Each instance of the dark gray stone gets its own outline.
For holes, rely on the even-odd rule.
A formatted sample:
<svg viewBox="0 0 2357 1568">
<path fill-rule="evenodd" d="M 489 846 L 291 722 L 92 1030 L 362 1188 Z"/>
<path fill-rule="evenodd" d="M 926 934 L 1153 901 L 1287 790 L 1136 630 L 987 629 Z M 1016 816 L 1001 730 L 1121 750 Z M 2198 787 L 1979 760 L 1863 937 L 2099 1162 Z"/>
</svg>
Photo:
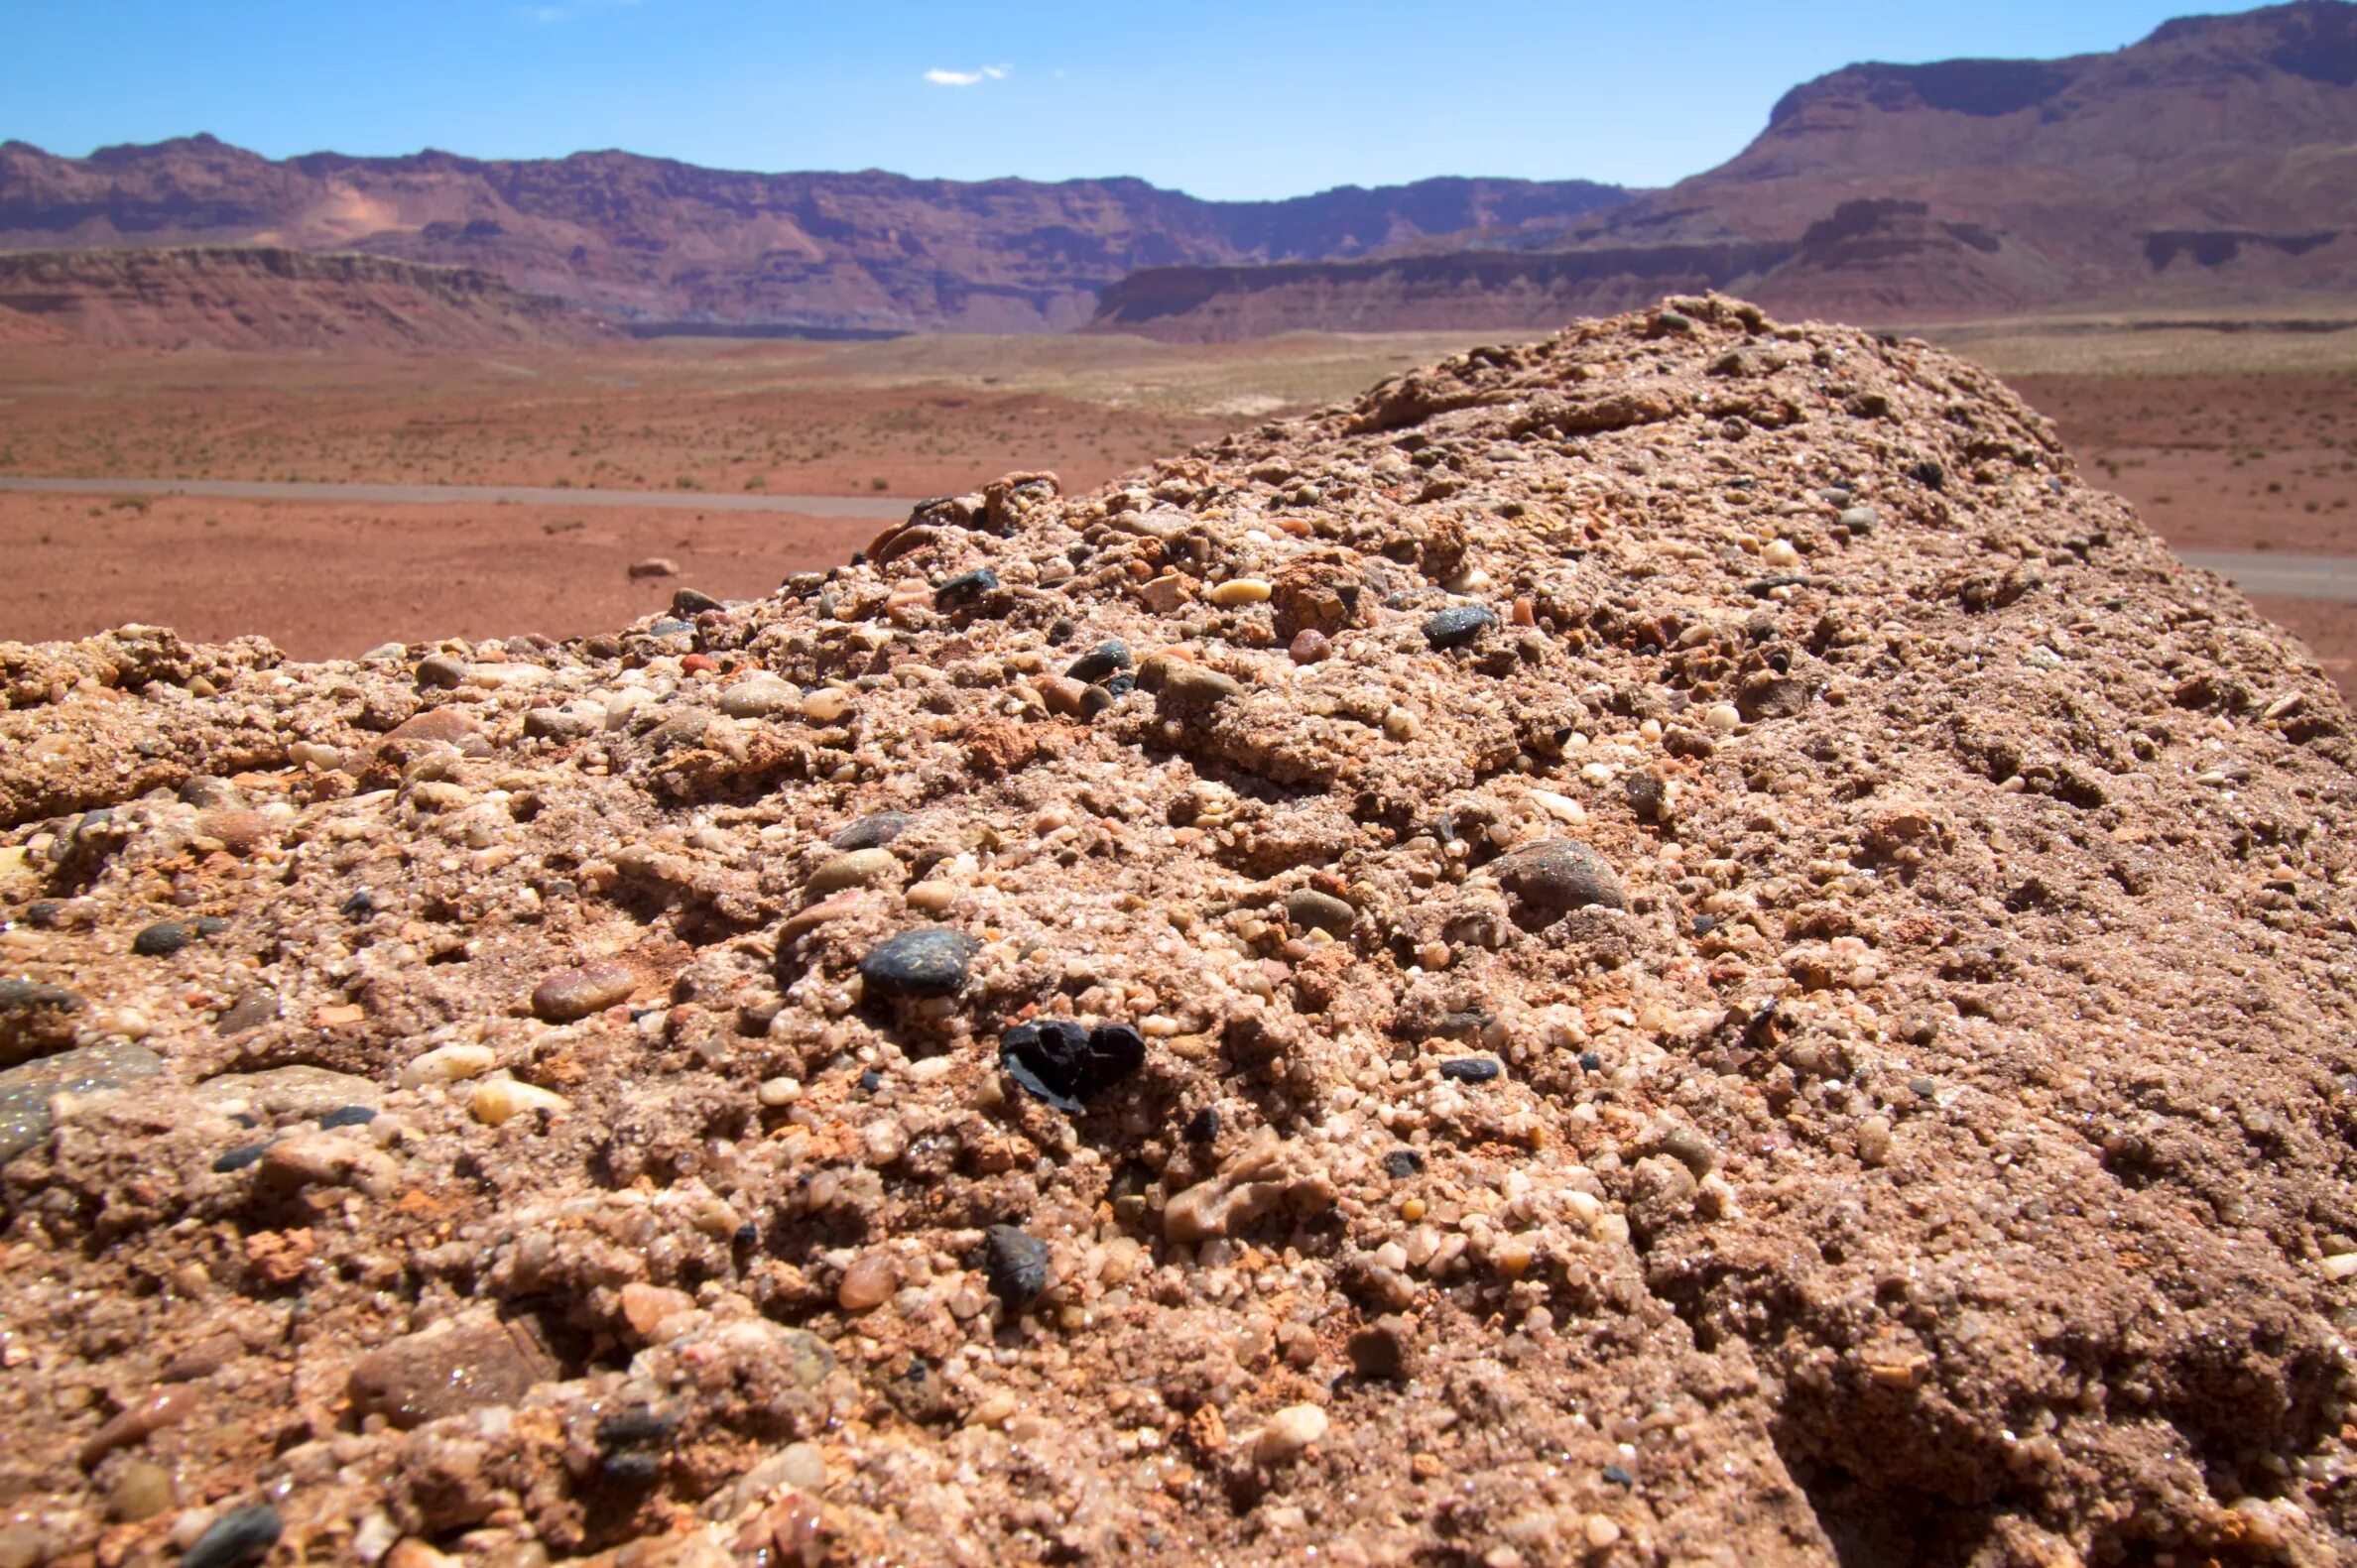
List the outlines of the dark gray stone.
<svg viewBox="0 0 2357 1568">
<path fill-rule="evenodd" d="M 906 931 L 877 944 L 858 966 L 870 994 L 888 998 L 918 999 L 953 996 L 966 985 L 970 965 L 981 944 L 951 927 L 937 926 Z"/>
<path fill-rule="evenodd" d="M 142 1045 L 108 1043 L 64 1051 L 0 1072 L 0 1164 L 47 1139 L 52 1125 L 48 1102 L 61 1093 L 94 1093 L 158 1075 L 164 1066 L 161 1056 Z"/>
<path fill-rule="evenodd" d="M 160 957 L 175 954 L 189 944 L 193 937 L 188 928 L 180 922 L 172 920 L 160 920 L 145 927 L 135 935 L 132 951 L 141 956 Z"/>
<path fill-rule="evenodd" d="M 1010 1311 L 1021 1312 L 1049 1287 L 1050 1254 L 1047 1244 L 1012 1225 L 996 1225 L 987 1230 L 984 1245 L 984 1267 L 991 1289 Z"/>
<path fill-rule="evenodd" d="M 828 841 L 837 850 L 852 851 L 886 846 L 906 830 L 917 820 L 911 813 L 894 810 L 883 810 L 859 819 L 835 833 Z"/>
<path fill-rule="evenodd" d="M 1428 646 L 1435 651 L 1466 647 L 1498 623 L 1495 612 L 1481 605 L 1455 605 L 1437 612 L 1425 621 L 1422 629 Z"/>
<path fill-rule="evenodd" d="M 283 1526 L 279 1512 L 270 1505 L 255 1505 L 230 1510 L 216 1519 L 181 1558 L 181 1568 L 237 1568 L 262 1560 L 281 1537 Z"/>
<path fill-rule="evenodd" d="M 1132 660 L 1126 645 L 1119 640 L 1107 640 L 1071 663 L 1064 672 L 1068 677 L 1088 682 L 1102 681 L 1118 671 L 1131 667 Z"/>
</svg>

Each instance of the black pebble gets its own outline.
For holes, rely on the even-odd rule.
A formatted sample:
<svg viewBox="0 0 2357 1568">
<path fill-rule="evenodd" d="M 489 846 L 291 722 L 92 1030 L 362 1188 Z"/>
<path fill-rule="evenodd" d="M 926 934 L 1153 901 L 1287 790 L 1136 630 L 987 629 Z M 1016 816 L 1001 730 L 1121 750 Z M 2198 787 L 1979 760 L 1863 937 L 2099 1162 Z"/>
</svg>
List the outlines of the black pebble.
<svg viewBox="0 0 2357 1568">
<path fill-rule="evenodd" d="M 733 1234 L 733 1245 L 742 1248 L 748 1248 L 757 1244 L 760 1236 L 759 1228 L 751 1221 L 740 1224 Z"/>
<path fill-rule="evenodd" d="M 643 1405 L 637 1405 L 600 1419 L 594 1431 L 599 1448 L 610 1450 L 629 1447 L 640 1447 L 664 1441 L 677 1429 L 677 1418 L 659 1414 Z"/>
<path fill-rule="evenodd" d="M 270 1146 L 266 1143 L 239 1146 L 222 1153 L 213 1161 L 211 1168 L 214 1173 L 228 1173 L 248 1167 L 258 1162 Z"/>
<path fill-rule="evenodd" d="M 187 929 L 177 921 L 165 920 L 151 923 L 136 934 L 132 951 L 142 956 L 159 957 L 175 954 L 186 946 L 191 938 Z"/>
<path fill-rule="evenodd" d="M 1221 1130 L 1222 1118 L 1216 1107 L 1205 1106 L 1193 1114 L 1185 1125 L 1182 1136 L 1187 1143 L 1199 1146 L 1207 1146 L 1215 1142 Z"/>
<path fill-rule="evenodd" d="M 1583 1070 L 1589 1072 L 1600 1072 L 1603 1068 L 1603 1062 L 1599 1053 L 1592 1051 L 1582 1052 L 1578 1059 Z"/>
<path fill-rule="evenodd" d="M 987 566 L 949 578 L 934 590 L 936 608 L 947 610 L 995 591 L 1000 587 L 1000 580 L 995 570 Z"/>
<path fill-rule="evenodd" d="M 1113 675 L 1101 683 L 1103 690 L 1115 699 L 1126 695 L 1135 688 L 1135 676 L 1122 671 Z"/>
<path fill-rule="evenodd" d="M 1910 475 L 1927 488 L 1937 492 L 1945 489 L 1945 471 L 1937 461 L 1927 459 L 1914 464 L 1909 470 Z"/>
<path fill-rule="evenodd" d="M 1068 677 L 1092 683 L 1102 681 L 1117 672 L 1131 666 L 1131 656 L 1125 644 L 1116 638 L 1104 642 L 1071 663 L 1064 671 Z"/>
<path fill-rule="evenodd" d="M 64 906 L 61 901 L 51 900 L 39 900 L 27 906 L 24 916 L 27 922 L 34 927 L 46 929 L 54 927 L 63 912 Z"/>
<path fill-rule="evenodd" d="M 1497 623 L 1496 613 L 1482 605 L 1456 605 L 1439 611 L 1426 620 L 1422 629 L 1428 646 L 1434 650 L 1452 649 L 1468 645 Z"/>
<path fill-rule="evenodd" d="M 365 1125 L 374 1121 L 379 1114 L 375 1109 L 360 1105 L 351 1105 L 334 1109 L 319 1117 L 317 1125 L 323 1130 Z"/>
<path fill-rule="evenodd" d="M 1047 633 L 1047 641 L 1053 646 L 1059 646 L 1068 641 L 1077 630 L 1076 625 L 1067 618 L 1060 618 L 1052 624 Z"/>
<path fill-rule="evenodd" d="M 1609 1464 L 1602 1469 L 1602 1477 L 1606 1482 L 1625 1488 L 1633 1488 L 1635 1484 L 1635 1477 L 1619 1464 Z"/>
<path fill-rule="evenodd" d="M 952 996 L 964 988 L 972 960 L 980 946 L 974 939 L 948 926 L 933 926 L 900 933 L 876 945 L 858 966 L 869 992 L 885 997 L 924 999 Z"/>
<path fill-rule="evenodd" d="M 284 1526 L 276 1509 L 268 1505 L 255 1505 L 230 1510 L 215 1520 L 181 1558 L 181 1568 L 235 1568 L 260 1560 L 279 1540 Z"/>
<path fill-rule="evenodd" d="M 1425 1169 L 1425 1161 L 1422 1155 L 1413 1149 L 1402 1148 L 1390 1151 L 1383 1158 L 1382 1164 L 1386 1174 L 1396 1179 L 1404 1179 L 1419 1173 Z"/>
<path fill-rule="evenodd" d="M 864 1092 L 872 1094 L 881 1088 L 884 1080 L 881 1072 L 873 1067 L 862 1071 L 858 1080 L 859 1087 Z"/>
<path fill-rule="evenodd" d="M 617 1487 L 642 1487 L 654 1485 L 660 1474 L 660 1458 L 656 1454 L 640 1450 L 627 1450 L 602 1456 L 599 1466 L 600 1479 Z"/>
<path fill-rule="evenodd" d="M 1438 1069 L 1442 1077 L 1470 1084 L 1486 1083 L 1496 1079 L 1503 1073 L 1502 1063 L 1493 1058 L 1460 1058 L 1443 1061 Z"/>
<path fill-rule="evenodd" d="M 1052 1020 L 1021 1025 L 1005 1031 L 1000 1040 L 1000 1063 L 1018 1085 L 1044 1102 L 1069 1114 L 1079 1114 L 1085 1101 L 1138 1071 L 1145 1059 L 1145 1040 L 1138 1030 L 1129 1025 L 1103 1025 L 1089 1030 L 1070 1021 Z"/>
<path fill-rule="evenodd" d="M 352 894 L 339 907 L 339 912 L 348 918 L 357 919 L 363 918 L 375 912 L 376 905 L 370 890 L 362 889 Z"/>
<path fill-rule="evenodd" d="M 1045 1243 L 1012 1225 L 995 1225 L 987 1230 L 984 1243 L 984 1266 L 992 1292 L 1012 1311 L 1019 1311 L 1031 1304 L 1049 1286 L 1050 1251 Z"/>
<path fill-rule="evenodd" d="M 1716 918 L 1708 914 L 1703 914 L 1695 917 L 1692 922 L 1692 932 L 1695 937 L 1705 936 L 1715 929 L 1717 924 Z"/>
<path fill-rule="evenodd" d="M 223 933 L 229 929 L 229 921 L 224 918 L 216 916 L 204 916 L 194 922 L 193 931 L 198 938 L 207 938 Z"/>
<path fill-rule="evenodd" d="M 830 846 L 843 851 L 859 850 L 884 846 L 905 832 L 915 819 L 910 813 L 894 810 L 886 810 L 873 813 L 854 822 L 835 833 L 829 840 Z"/>
</svg>

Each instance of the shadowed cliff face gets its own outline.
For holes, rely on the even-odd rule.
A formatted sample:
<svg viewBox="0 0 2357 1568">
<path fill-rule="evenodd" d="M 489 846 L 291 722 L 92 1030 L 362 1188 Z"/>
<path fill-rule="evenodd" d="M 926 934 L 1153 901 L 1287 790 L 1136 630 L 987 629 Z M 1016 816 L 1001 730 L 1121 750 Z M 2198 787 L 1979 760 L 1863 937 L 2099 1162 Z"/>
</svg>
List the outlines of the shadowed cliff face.
<svg viewBox="0 0 2357 1568">
<path fill-rule="evenodd" d="M 1448 324 L 1541 327 L 1572 314 L 1627 307 L 1627 279 L 1681 270 L 1681 287 L 1737 289 L 1786 309 L 1896 322 L 2057 308 L 2271 303 L 2357 286 L 2357 5 L 2309 0 L 2240 16 L 2180 19 L 2121 52 L 2048 61 L 1976 60 L 1849 66 L 1792 89 L 1752 145 L 1722 167 L 1600 213 L 1568 234 L 1526 234 L 1524 245 L 1554 259 L 1526 262 L 1509 289 L 1494 288 L 1495 265 L 1470 251 L 1448 260 L 1422 246 L 1416 290 L 1394 270 L 1352 263 L 1310 277 L 1294 268 L 1281 280 L 1233 278 L 1234 299 L 1205 297 L 1190 312 L 1161 311 L 1151 329 L 1166 337 L 1230 336 L 1243 316 L 1296 328 L 1430 324 L 1443 299 Z M 1141 300 L 1172 297 L 1177 282 L 1138 277 L 1107 296 L 1106 325 L 1134 319 Z"/>
<path fill-rule="evenodd" d="M 917 181 L 881 172 L 766 175 L 712 170 L 608 151 L 550 161 L 478 161 L 431 151 L 393 160 L 322 154 L 277 163 L 203 136 L 64 160 L 17 142 L 0 146 L 0 247 L 263 242 L 307 250 L 353 250 L 489 272 L 524 290 L 562 298 L 620 321 L 758 324 L 886 330 L 1043 331 L 1085 321 L 1099 288 L 1140 267 L 1359 256 L 1423 236 L 1489 228 L 1559 228 L 1621 198 L 1617 188 L 1581 181 L 1542 182 L 1455 179 L 1374 190 L 1349 187 L 1280 202 L 1208 202 L 1130 179 L 1060 182 Z"/>
</svg>

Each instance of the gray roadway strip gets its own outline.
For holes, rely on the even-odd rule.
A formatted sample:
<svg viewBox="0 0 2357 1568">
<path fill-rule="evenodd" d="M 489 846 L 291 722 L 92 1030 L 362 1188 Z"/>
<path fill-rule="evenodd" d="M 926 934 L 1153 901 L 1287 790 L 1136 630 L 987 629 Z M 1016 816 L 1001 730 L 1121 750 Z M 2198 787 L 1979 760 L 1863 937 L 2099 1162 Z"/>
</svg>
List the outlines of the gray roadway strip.
<svg viewBox="0 0 2357 1568">
<path fill-rule="evenodd" d="M 2279 598 L 2344 605 L 2357 604 L 2357 557 L 2288 554 L 2277 552 L 2180 552 L 2185 562 L 2220 573 L 2245 594 L 2257 598 Z"/>
<path fill-rule="evenodd" d="M 446 503 L 511 504 L 565 507 L 628 507 L 706 511 L 794 513 L 809 516 L 893 520 L 907 516 L 911 502 L 882 497 L 448 485 L 155 479 L 38 478 L 0 476 L 0 492 L 213 497 L 227 499 L 326 501 L 372 505 Z M 2186 562 L 2221 573 L 2248 595 L 2357 605 L 2357 557 L 2287 554 L 2279 552 L 2183 552 Z"/>
<path fill-rule="evenodd" d="M 38 478 L 0 476 L 0 492 L 168 496 L 254 500 L 297 500 L 378 505 L 446 503 L 511 504 L 564 507 L 628 507 L 704 511 L 795 513 L 811 516 L 895 520 L 907 517 L 912 502 L 888 498 L 751 493 L 705 494 L 700 492 L 452 485 L 155 479 Z"/>
</svg>

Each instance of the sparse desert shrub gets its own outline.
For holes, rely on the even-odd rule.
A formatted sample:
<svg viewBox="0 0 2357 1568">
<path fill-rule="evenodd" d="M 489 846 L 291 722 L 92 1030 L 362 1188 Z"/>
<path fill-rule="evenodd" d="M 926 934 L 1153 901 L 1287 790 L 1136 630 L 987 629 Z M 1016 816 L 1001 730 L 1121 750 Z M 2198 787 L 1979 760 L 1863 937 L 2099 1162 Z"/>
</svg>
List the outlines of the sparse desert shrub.
<svg viewBox="0 0 2357 1568">
<path fill-rule="evenodd" d="M 870 479 L 870 486 L 873 491 L 882 492 L 889 488 L 887 479 L 880 477 L 875 477 Z"/>
<path fill-rule="evenodd" d="M 149 497 L 137 495 L 124 495 L 113 498 L 108 504 L 110 509 L 116 511 L 135 511 L 143 515 L 149 512 L 152 504 Z"/>
<path fill-rule="evenodd" d="M 586 525 L 579 519 L 564 519 L 544 524 L 544 533 L 550 537 L 582 530 Z"/>
</svg>

